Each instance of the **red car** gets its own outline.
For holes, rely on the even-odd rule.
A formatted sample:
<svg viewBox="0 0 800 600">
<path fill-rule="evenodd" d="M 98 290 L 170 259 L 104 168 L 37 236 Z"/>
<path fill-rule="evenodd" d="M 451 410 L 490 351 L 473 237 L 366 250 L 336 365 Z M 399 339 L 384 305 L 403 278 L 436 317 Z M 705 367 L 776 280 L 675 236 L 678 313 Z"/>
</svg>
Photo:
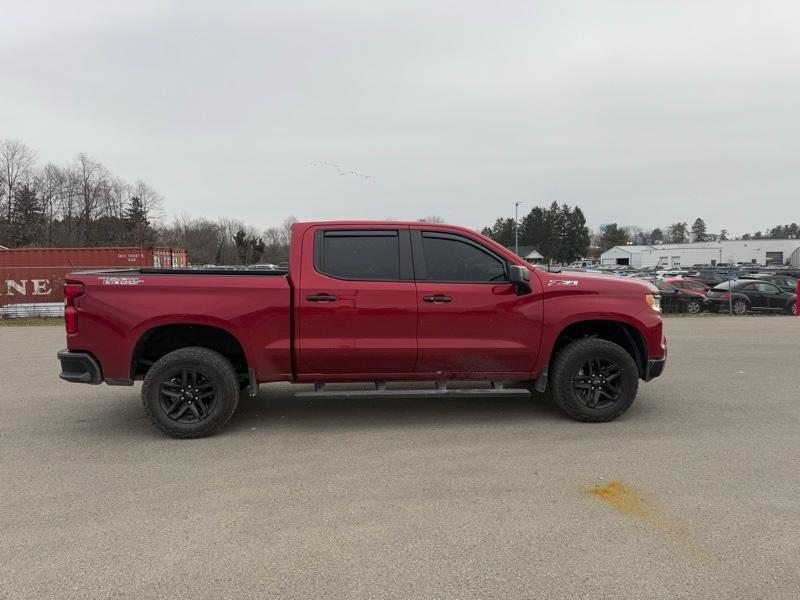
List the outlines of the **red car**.
<svg viewBox="0 0 800 600">
<path fill-rule="evenodd" d="M 660 375 L 667 359 L 657 291 L 647 283 L 584 273 L 548 273 L 535 268 L 501 246 L 469 229 L 428 223 L 368 222 L 295 223 L 288 270 L 144 269 L 78 273 L 67 276 L 65 311 L 68 349 L 59 353 L 62 380 L 94 384 L 129 385 L 141 378 L 143 404 L 157 428 L 174 437 L 198 437 L 219 431 L 236 409 L 241 390 L 255 394 L 259 383 L 282 381 L 315 385 L 297 396 L 530 395 L 529 385 L 506 388 L 503 381 L 528 381 L 535 390 L 552 389 L 554 399 L 568 415 L 580 421 L 604 422 L 622 415 L 635 399 L 639 383 Z M 324 389 L 331 382 L 372 382 L 375 390 L 347 391 Z M 386 381 L 428 381 L 429 390 L 387 389 Z M 470 389 L 446 387 L 453 380 L 483 382 Z"/>
<path fill-rule="evenodd" d="M 705 298 L 711 287 L 697 280 L 686 278 L 671 278 L 663 280 L 667 283 L 678 289 L 684 290 L 685 292 Z"/>
</svg>

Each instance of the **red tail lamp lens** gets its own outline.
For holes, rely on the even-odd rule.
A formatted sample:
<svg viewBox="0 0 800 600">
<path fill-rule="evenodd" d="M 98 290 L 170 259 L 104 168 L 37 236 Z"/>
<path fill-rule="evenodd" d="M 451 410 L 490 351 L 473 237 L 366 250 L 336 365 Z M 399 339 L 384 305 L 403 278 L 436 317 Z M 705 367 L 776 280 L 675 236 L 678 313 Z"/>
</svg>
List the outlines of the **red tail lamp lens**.
<svg viewBox="0 0 800 600">
<path fill-rule="evenodd" d="M 71 284 L 69 283 L 64 286 L 65 308 L 64 312 L 66 332 L 69 334 L 77 333 L 78 327 L 78 316 L 74 301 L 79 296 L 83 293 L 84 289 L 82 284 Z"/>
</svg>

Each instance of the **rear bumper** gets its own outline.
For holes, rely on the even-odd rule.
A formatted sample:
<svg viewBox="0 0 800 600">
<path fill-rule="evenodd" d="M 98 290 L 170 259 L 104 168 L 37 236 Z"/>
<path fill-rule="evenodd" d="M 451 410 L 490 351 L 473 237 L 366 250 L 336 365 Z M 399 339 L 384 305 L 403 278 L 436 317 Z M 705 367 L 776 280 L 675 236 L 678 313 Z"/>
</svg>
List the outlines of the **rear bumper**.
<svg viewBox="0 0 800 600">
<path fill-rule="evenodd" d="M 70 382 L 94 384 L 99 384 L 103 381 L 100 367 L 96 360 L 89 354 L 84 352 L 72 352 L 68 350 L 62 350 L 56 354 L 61 364 L 61 372 L 58 376 L 63 380 Z"/>
</svg>

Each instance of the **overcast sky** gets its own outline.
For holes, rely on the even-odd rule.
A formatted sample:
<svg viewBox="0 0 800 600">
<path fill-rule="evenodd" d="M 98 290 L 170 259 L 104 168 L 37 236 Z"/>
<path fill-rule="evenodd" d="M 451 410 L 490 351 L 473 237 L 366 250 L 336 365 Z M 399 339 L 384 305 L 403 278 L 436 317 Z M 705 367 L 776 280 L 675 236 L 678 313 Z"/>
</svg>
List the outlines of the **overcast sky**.
<svg viewBox="0 0 800 600">
<path fill-rule="evenodd" d="M 113 1 L 77 2 L 27 0 L 3 3 L 0 42 L 0 137 L 20 139 L 36 150 L 41 161 L 67 162 L 84 151 L 124 178 L 145 180 L 164 195 L 167 213 L 238 217 L 260 228 L 292 214 L 301 219 L 364 218 L 414 219 L 435 213 L 450 222 L 479 229 L 499 216 L 513 216 L 515 200 L 525 208 L 554 201 L 582 206 L 592 227 L 611 222 L 652 227 L 703 216 L 713 233 L 724 227 L 737 234 L 800 219 L 800 2 L 602 1 L 448 2 L 223 2 Z M 375 178 L 345 174 L 323 161 Z"/>
</svg>

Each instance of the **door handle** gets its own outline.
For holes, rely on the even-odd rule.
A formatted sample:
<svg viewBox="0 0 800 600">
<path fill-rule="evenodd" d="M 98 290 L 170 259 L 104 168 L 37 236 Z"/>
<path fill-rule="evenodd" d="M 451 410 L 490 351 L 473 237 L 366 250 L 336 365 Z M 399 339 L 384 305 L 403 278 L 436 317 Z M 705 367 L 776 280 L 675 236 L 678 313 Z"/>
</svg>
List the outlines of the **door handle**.
<svg viewBox="0 0 800 600">
<path fill-rule="evenodd" d="M 447 303 L 452 301 L 452 297 L 442 294 L 423 296 L 423 301 L 433 303 Z"/>
<path fill-rule="evenodd" d="M 328 302 L 337 301 L 337 296 L 325 293 L 320 293 L 322 294 L 318 294 L 306 296 L 306 300 L 314 302 Z"/>
</svg>

